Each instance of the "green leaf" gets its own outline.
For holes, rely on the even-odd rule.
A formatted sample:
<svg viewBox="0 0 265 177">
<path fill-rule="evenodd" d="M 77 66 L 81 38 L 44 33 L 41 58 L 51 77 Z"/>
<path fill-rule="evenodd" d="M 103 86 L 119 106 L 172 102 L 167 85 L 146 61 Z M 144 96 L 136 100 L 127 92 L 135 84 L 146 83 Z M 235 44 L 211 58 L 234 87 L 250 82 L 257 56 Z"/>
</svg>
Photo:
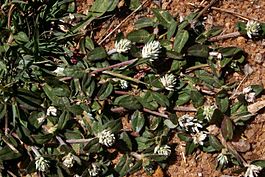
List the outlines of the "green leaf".
<svg viewBox="0 0 265 177">
<path fill-rule="evenodd" d="M 178 98 L 176 102 L 176 105 L 181 106 L 179 105 L 183 105 L 189 102 L 191 98 L 191 93 L 190 95 L 191 91 L 187 89 L 183 90 L 179 93 L 179 94 Z"/>
<path fill-rule="evenodd" d="M 138 8 L 141 4 L 142 3 L 138 0 L 130 0 L 130 4 L 129 8 L 130 10 L 134 10 Z"/>
<path fill-rule="evenodd" d="M 120 135 L 120 140 L 122 140 L 126 145 L 129 150 L 132 151 L 132 144 L 131 140 L 129 136 L 126 132 L 122 132 Z"/>
<path fill-rule="evenodd" d="M 230 102 L 229 104 L 229 97 L 228 99 L 227 92 L 224 90 L 223 90 L 218 93 L 217 94 L 215 100 L 216 98 L 216 103 L 221 112 L 225 113 L 228 109 L 229 107 Z"/>
<path fill-rule="evenodd" d="M 107 57 L 107 54 L 104 48 L 102 47 L 97 47 L 88 54 L 88 59 L 89 59 L 93 61 L 95 61 L 103 59 Z"/>
<path fill-rule="evenodd" d="M 29 38 L 28 38 L 27 34 L 21 31 L 22 32 L 20 32 L 16 35 L 14 37 L 15 41 L 20 44 L 21 43 L 25 43 L 29 42 Z"/>
<path fill-rule="evenodd" d="M 192 105 L 193 103 L 194 107 L 198 107 L 203 105 L 204 103 L 204 97 L 199 91 L 195 90 L 191 90 L 190 95 L 191 101 L 192 99 Z"/>
<path fill-rule="evenodd" d="M 82 78 L 85 73 L 84 69 L 83 69 L 79 67 L 73 66 L 69 66 L 63 69 L 65 70 L 63 72 L 66 76 L 76 78 Z"/>
<path fill-rule="evenodd" d="M 169 28 L 172 22 L 173 24 L 175 21 L 173 17 L 171 16 L 169 12 L 159 9 L 151 9 L 154 14 L 162 26 L 167 27 L 165 28 Z"/>
<path fill-rule="evenodd" d="M 178 133 L 177 135 L 180 140 L 183 141 L 187 142 L 192 141 L 192 138 L 188 135 L 184 133 Z"/>
<path fill-rule="evenodd" d="M 263 168 L 265 168 L 265 160 L 255 160 L 251 162 L 251 164 L 262 167 Z"/>
<path fill-rule="evenodd" d="M 148 31 L 141 29 L 140 30 L 136 30 L 129 33 L 127 37 L 130 41 L 138 43 L 144 43 L 148 42 L 151 38 L 152 36 Z"/>
<path fill-rule="evenodd" d="M 167 39 L 170 40 L 175 33 L 175 32 L 177 28 L 177 23 L 174 21 L 172 21 L 172 22 L 168 29 L 167 34 Z"/>
<path fill-rule="evenodd" d="M 206 45 L 196 44 L 194 45 L 190 47 L 189 47 L 187 51 L 189 56 L 193 56 L 197 57 L 208 58 L 209 52 L 208 46 Z"/>
<path fill-rule="evenodd" d="M 90 9 L 89 13 L 93 15 L 94 17 L 98 17 L 102 15 L 106 12 L 109 11 L 113 11 L 114 9 L 117 5 L 119 1 L 117 0 L 96 0 L 93 4 L 91 8 Z"/>
<path fill-rule="evenodd" d="M 68 120 L 70 120 L 70 116 L 69 112 L 65 111 L 63 111 L 63 112 L 60 116 L 59 118 L 58 125 L 57 129 L 59 130 L 63 130 Z"/>
<path fill-rule="evenodd" d="M 167 127 L 171 129 L 174 129 L 178 126 L 174 124 L 171 120 L 167 119 L 163 121 L 165 122 L 164 123 Z"/>
<path fill-rule="evenodd" d="M 54 135 L 50 133 L 48 134 L 42 134 L 40 133 L 36 135 L 32 135 L 32 137 L 35 143 L 38 143 L 36 144 L 42 145 L 46 143 L 52 139 Z"/>
<path fill-rule="evenodd" d="M 189 38 L 189 34 L 187 30 L 180 30 L 182 31 L 178 31 L 178 33 L 176 35 L 174 42 L 174 51 L 178 52 L 176 53 L 181 53 L 181 52 L 183 48 L 187 42 Z"/>
<path fill-rule="evenodd" d="M 208 137 L 209 137 L 209 142 L 212 147 L 217 151 L 220 151 L 223 147 L 223 146 L 215 136 L 210 134 Z"/>
<path fill-rule="evenodd" d="M 242 49 L 235 47 L 225 47 L 227 48 L 223 48 L 219 49 L 219 52 L 223 54 L 221 55 L 224 57 L 232 57 L 240 52 L 242 52 Z"/>
<path fill-rule="evenodd" d="M 122 95 L 124 96 L 117 97 L 114 102 L 114 105 L 122 106 L 123 107 L 130 110 L 134 110 L 141 109 L 142 107 L 141 105 L 135 97 L 130 95 Z"/>
<path fill-rule="evenodd" d="M 135 27 L 137 29 L 139 29 L 149 27 L 154 27 L 155 25 L 155 23 L 153 19 L 152 18 L 148 18 L 144 17 L 139 19 L 135 22 L 134 28 Z"/>
<path fill-rule="evenodd" d="M 255 96 L 256 96 L 260 95 L 263 91 L 264 89 L 262 85 L 251 85 L 252 90 L 255 92 Z"/>
<path fill-rule="evenodd" d="M 103 84 L 100 89 L 98 93 L 99 100 L 103 100 L 107 98 L 112 93 L 113 89 L 113 85 L 109 82 L 110 83 Z"/>
<path fill-rule="evenodd" d="M 4 146 L 0 151 L 0 160 L 3 161 L 16 159 L 22 156 L 20 155 L 22 154 L 18 153 L 15 152 L 7 146 Z"/>
<path fill-rule="evenodd" d="M 131 123 L 133 131 L 138 132 L 140 132 L 144 126 L 145 122 L 145 117 L 144 119 L 143 113 L 137 110 L 137 111 L 134 112 L 131 117 Z"/>
<path fill-rule="evenodd" d="M 92 139 L 92 140 L 88 142 L 88 145 L 87 143 L 83 149 L 85 151 L 89 153 L 96 153 L 100 151 L 101 150 L 101 146 L 98 142 L 98 139 Z"/>
<path fill-rule="evenodd" d="M 111 120 L 106 123 L 102 126 L 102 129 L 107 129 L 111 131 L 113 133 L 118 133 L 122 128 L 122 124 L 120 119 L 115 119 L 117 120 Z"/>
<path fill-rule="evenodd" d="M 151 92 L 151 94 L 154 100 L 160 105 L 164 107 L 168 107 L 170 103 L 169 102 L 168 98 L 164 95 L 157 92 Z"/>
<path fill-rule="evenodd" d="M 185 154 L 188 155 L 192 154 L 194 151 L 198 146 L 199 145 L 194 144 L 193 141 L 189 141 L 188 143 L 187 141 L 186 147 Z"/>
<path fill-rule="evenodd" d="M 126 154 L 124 155 L 120 158 L 120 160 L 115 166 L 115 170 L 119 175 L 120 177 L 125 176 L 129 173 L 130 169 L 129 165 L 132 163 L 132 159 L 128 157 L 128 155 Z"/>
<path fill-rule="evenodd" d="M 225 117 L 222 122 L 221 126 L 221 130 L 222 136 L 223 136 L 225 140 L 232 140 L 233 136 L 233 133 L 234 127 L 233 123 L 231 119 L 227 117 Z"/>
</svg>

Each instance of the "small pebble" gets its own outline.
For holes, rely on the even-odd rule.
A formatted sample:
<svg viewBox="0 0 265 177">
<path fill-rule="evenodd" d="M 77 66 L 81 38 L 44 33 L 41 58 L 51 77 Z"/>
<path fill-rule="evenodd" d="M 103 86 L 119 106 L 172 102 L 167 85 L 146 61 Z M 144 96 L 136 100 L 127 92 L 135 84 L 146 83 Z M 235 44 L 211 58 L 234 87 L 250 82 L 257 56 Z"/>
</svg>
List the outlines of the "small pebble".
<svg viewBox="0 0 265 177">
<path fill-rule="evenodd" d="M 259 64 L 260 64 L 264 62 L 264 57 L 265 59 L 264 54 L 258 53 L 257 53 L 255 57 L 255 62 Z"/>
</svg>

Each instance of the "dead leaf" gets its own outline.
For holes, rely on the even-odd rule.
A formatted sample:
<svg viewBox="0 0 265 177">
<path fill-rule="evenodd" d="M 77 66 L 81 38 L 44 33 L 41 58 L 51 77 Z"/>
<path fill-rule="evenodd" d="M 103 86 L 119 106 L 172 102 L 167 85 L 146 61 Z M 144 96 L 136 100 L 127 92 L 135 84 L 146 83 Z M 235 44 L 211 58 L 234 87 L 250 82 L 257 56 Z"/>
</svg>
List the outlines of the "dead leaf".
<svg viewBox="0 0 265 177">
<path fill-rule="evenodd" d="M 257 112 L 265 107 L 265 100 L 261 100 L 263 101 L 259 101 L 255 103 L 248 106 L 248 110 L 251 114 L 255 115 Z"/>
</svg>

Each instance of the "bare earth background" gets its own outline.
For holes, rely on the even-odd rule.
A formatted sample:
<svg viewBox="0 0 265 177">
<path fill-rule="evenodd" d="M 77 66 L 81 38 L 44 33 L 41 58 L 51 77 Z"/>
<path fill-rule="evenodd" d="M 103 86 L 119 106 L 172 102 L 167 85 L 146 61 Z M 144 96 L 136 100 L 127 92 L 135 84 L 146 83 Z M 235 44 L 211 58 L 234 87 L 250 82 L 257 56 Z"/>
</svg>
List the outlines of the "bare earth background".
<svg viewBox="0 0 265 177">
<path fill-rule="evenodd" d="M 190 177 L 218 177 L 224 175 L 239 176 L 231 172 L 235 169 L 228 169 L 221 172 L 215 170 L 217 154 L 208 154 L 198 151 L 191 156 L 185 157 L 183 154 L 186 146 L 176 138 L 173 138 L 172 143 L 177 143 L 173 157 L 169 161 L 170 166 L 165 170 L 158 169 L 153 176 L 158 177 L 166 176 L 177 177 L 189 176 Z M 158 0 L 155 1 L 149 0 L 145 5 L 143 9 L 139 11 L 126 22 L 102 44 L 107 48 L 111 48 L 115 39 L 115 34 L 122 31 L 125 35 L 133 30 L 133 26 L 135 21 L 140 18 L 152 15 L 149 8 L 158 7 L 169 11 L 174 17 L 179 18 L 180 16 L 184 16 L 198 9 L 199 5 L 205 5 L 210 2 L 206 0 L 161 0 L 160 5 Z M 239 89 L 240 91 L 245 87 L 252 84 L 261 84 L 265 85 L 265 39 L 260 41 L 255 41 L 242 37 L 238 37 L 222 41 L 218 41 L 217 44 L 223 46 L 237 46 L 243 49 L 248 55 L 247 59 L 249 66 L 253 71 L 250 76 L 246 78 Z M 247 125 L 245 131 L 239 133 L 239 137 L 235 141 L 234 145 L 247 161 L 250 161 L 258 159 L 265 159 L 265 113 L 263 112 L 255 117 L 251 123 Z M 219 8 L 236 12 L 241 14 L 249 18 L 253 18 L 265 22 L 265 0 L 218 0 L 220 1 L 213 6 Z M 220 26 L 224 28 L 224 34 L 236 31 L 235 25 L 237 21 L 242 20 L 234 15 L 214 10 L 209 10 L 209 12 L 205 14 L 205 24 L 207 27 L 214 26 Z M 120 0 L 119 7 L 120 11 L 118 15 L 114 16 L 109 20 L 95 30 L 94 39 L 99 42 L 102 39 L 125 18 L 129 15 L 130 12 L 123 10 L 125 5 L 124 1 Z M 78 0 L 78 11 L 85 13 L 89 8 L 93 2 L 93 0 Z M 244 73 L 236 73 L 228 80 L 240 82 L 244 77 Z M 147 176 L 141 171 L 131 176 Z M 265 100 L 265 96 L 259 99 Z"/>
</svg>

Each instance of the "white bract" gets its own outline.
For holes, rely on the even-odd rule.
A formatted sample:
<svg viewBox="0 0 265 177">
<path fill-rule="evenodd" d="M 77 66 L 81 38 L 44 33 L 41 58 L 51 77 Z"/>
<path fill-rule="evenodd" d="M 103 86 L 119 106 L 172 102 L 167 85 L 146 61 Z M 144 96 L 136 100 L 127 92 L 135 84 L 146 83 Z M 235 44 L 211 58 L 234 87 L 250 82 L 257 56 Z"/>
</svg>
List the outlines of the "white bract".
<svg viewBox="0 0 265 177">
<path fill-rule="evenodd" d="M 245 173 L 244 177 L 257 177 L 259 173 L 262 169 L 262 167 L 251 164 L 246 166 L 247 168 L 247 169 Z"/>
<path fill-rule="evenodd" d="M 260 25 L 257 21 L 249 20 L 246 25 L 246 29 L 248 37 L 251 38 L 254 36 L 258 36 L 259 34 L 260 29 Z"/>
<path fill-rule="evenodd" d="M 216 57 L 218 59 L 222 59 L 222 53 L 214 51 L 210 52 L 209 51 L 209 56 L 214 57 Z"/>
<path fill-rule="evenodd" d="M 194 144 L 198 144 L 203 145 L 204 144 L 204 140 L 208 137 L 207 136 L 206 132 L 202 131 L 199 132 L 195 133 L 197 134 L 191 134 L 193 141 Z"/>
<path fill-rule="evenodd" d="M 219 164 L 223 166 L 224 165 L 228 164 L 228 158 L 226 152 L 227 154 L 227 150 L 226 149 L 222 149 L 222 152 L 217 156 L 217 160 Z"/>
<path fill-rule="evenodd" d="M 210 121 L 214 112 L 216 108 L 216 106 L 214 105 L 212 106 L 204 106 L 203 113 L 204 117 L 209 121 Z"/>
<path fill-rule="evenodd" d="M 245 88 L 244 88 L 242 92 L 244 95 L 245 93 L 245 100 L 248 102 L 254 102 L 256 98 L 255 96 L 256 96 L 255 92 L 250 92 L 252 91 L 252 87 L 250 86 Z"/>
<path fill-rule="evenodd" d="M 48 170 L 50 166 L 49 165 L 49 161 L 44 159 L 44 157 L 40 156 L 38 156 L 34 159 L 36 160 L 35 163 L 35 167 L 37 171 L 39 171 L 44 172 Z"/>
<path fill-rule="evenodd" d="M 201 122 L 195 118 L 190 116 L 186 114 L 182 116 L 178 119 L 179 126 L 187 131 L 187 132 L 190 131 L 194 133 L 199 132 L 199 129 L 202 128 L 203 128 L 203 126 Z"/>
<path fill-rule="evenodd" d="M 119 84 L 122 90 L 123 89 L 127 89 L 128 87 L 128 82 L 125 80 L 121 79 L 120 82 L 120 84 Z"/>
<path fill-rule="evenodd" d="M 176 83 L 176 79 L 174 75 L 172 74 L 167 74 L 161 78 L 160 79 L 161 82 L 166 90 L 172 91 L 174 90 L 174 86 Z"/>
<path fill-rule="evenodd" d="M 110 133 L 112 132 L 108 130 L 104 130 L 97 135 L 97 136 L 99 139 L 99 143 L 108 147 L 112 146 L 115 142 L 115 137 L 113 133 Z"/>
<path fill-rule="evenodd" d="M 154 41 L 146 43 L 142 50 L 142 58 L 145 58 L 150 60 L 151 61 L 158 59 L 159 54 L 160 52 L 161 46 L 159 42 L 157 41 Z"/>
<path fill-rule="evenodd" d="M 169 146 L 167 145 L 163 145 L 165 146 L 156 146 L 154 150 L 154 153 L 160 155 L 169 156 L 171 154 L 171 150 Z"/>
<path fill-rule="evenodd" d="M 75 163 L 74 158 L 72 153 L 68 153 L 67 155 L 62 158 L 64 166 L 68 167 L 69 168 L 73 167 L 74 163 Z"/>
<path fill-rule="evenodd" d="M 54 106 L 50 106 L 47 110 L 46 116 L 47 115 L 48 116 L 52 115 L 53 116 L 57 116 L 57 110 Z"/>
<path fill-rule="evenodd" d="M 93 167 L 88 169 L 89 175 L 93 177 L 98 175 L 100 170 L 98 166 L 96 164 L 92 163 L 91 167 Z"/>
<path fill-rule="evenodd" d="M 120 39 L 119 41 L 115 41 L 115 48 L 118 53 L 124 53 L 128 51 L 129 49 L 130 51 L 131 45 L 131 41 L 127 39 Z"/>
<path fill-rule="evenodd" d="M 58 75 L 56 76 L 64 76 L 65 75 L 64 72 L 64 68 L 60 67 L 57 67 L 56 70 L 52 71 Z"/>
</svg>

